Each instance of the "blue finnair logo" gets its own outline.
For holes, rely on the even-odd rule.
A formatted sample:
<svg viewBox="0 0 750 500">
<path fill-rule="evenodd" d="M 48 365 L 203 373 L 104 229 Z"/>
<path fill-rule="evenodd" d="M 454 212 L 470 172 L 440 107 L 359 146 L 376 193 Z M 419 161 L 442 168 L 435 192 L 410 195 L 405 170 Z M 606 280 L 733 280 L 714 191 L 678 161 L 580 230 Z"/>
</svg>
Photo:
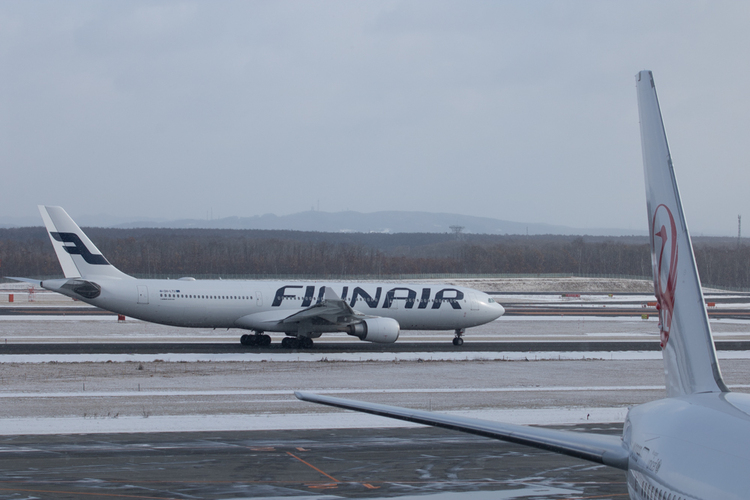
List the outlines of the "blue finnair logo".
<svg viewBox="0 0 750 500">
<path fill-rule="evenodd" d="M 79 237 L 74 233 L 54 232 L 50 232 L 50 234 L 54 240 L 65 243 L 72 243 L 74 246 L 67 245 L 63 245 L 63 248 L 71 255 L 81 255 L 86 263 L 94 265 L 110 265 L 103 255 L 97 254 L 92 254 Z"/>
<path fill-rule="evenodd" d="M 396 287 L 386 292 L 381 308 L 386 309 L 394 307 L 394 302 L 401 301 L 405 309 L 411 309 L 415 306 L 419 309 L 439 309 L 444 305 L 455 310 L 462 309 L 460 302 L 464 300 L 464 294 L 461 290 L 454 288 L 445 288 L 438 291 L 433 295 L 431 288 L 422 288 L 420 299 L 416 290 L 404 287 Z M 300 301 L 300 307 L 309 307 L 315 299 L 320 304 L 324 299 L 326 286 L 320 286 L 316 297 L 316 286 L 290 285 L 284 285 L 277 290 L 271 307 L 280 307 L 283 301 Z M 351 298 L 348 298 L 349 286 L 344 286 L 340 295 L 342 300 L 349 303 L 350 307 L 354 308 L 359 302 L 363 302 L 372 309 L 379 307 L 383 287 L 377 287 L 373 298 L 365 289 L 358 287 L 354 288 Z M 298 294 L 295 289 L 300 289 Z"/>
</svg>

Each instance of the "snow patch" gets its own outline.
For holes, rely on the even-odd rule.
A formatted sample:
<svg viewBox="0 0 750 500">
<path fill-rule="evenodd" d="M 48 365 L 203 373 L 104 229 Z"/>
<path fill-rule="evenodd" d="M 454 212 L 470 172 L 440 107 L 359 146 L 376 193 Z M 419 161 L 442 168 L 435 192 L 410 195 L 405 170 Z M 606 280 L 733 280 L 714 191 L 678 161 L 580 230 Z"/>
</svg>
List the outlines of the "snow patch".
<svg viewBox="0 0 750 500">
<path fill-rule="evenodd" d="M 61 418 L 4 418 L 0 427 L 0 435 L 92 434 L 103 433 L 145 433 L 160 432 L 245 431 L 314 429 L 381 428 L 414 427 L 424 427 L 417 424 L 357 412 L 338 412 L 334 413 L 271 414 L 251 415 L 210 415 L 86 418 L 81 417 Z M 525 425 L 564 425 L 584 423 L 623 423 L 628 408 L 610 408 L 584 407 L 580 408 L 519 409 L 448 412 L 445 414 Z"/>
</svg>

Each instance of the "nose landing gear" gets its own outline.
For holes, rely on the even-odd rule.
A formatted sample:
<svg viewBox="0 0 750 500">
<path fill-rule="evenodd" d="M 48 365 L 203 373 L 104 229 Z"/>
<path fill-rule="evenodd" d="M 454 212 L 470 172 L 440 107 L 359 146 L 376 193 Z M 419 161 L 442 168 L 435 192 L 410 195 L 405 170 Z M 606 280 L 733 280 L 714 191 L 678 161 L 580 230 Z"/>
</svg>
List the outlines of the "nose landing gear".
<svg viewBox="0 0 750 500">
<path fill-rule="evenodd" d="M 454 331 L 455 335 L 455 336 L 452 342 L 454 346 L 462 346 L 464 342 L 462 335 L 464 334 L 465 330 L 466 329 L 458 329 Z"/>
</svg>

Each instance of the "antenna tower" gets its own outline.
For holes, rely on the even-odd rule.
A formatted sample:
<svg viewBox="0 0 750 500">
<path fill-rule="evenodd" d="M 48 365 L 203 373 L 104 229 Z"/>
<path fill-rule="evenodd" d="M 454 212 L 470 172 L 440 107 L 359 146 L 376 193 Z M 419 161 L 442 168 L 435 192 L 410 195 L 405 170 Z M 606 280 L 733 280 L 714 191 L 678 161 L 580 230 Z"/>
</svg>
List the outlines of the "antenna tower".
<svg viewBox="0 0 750 500">
<path fill-rule="evenodd" d="M 738 215 L 738 227 L 737 246 L 739 247 L 741 243 L 741 215 Z"/>
</svg>

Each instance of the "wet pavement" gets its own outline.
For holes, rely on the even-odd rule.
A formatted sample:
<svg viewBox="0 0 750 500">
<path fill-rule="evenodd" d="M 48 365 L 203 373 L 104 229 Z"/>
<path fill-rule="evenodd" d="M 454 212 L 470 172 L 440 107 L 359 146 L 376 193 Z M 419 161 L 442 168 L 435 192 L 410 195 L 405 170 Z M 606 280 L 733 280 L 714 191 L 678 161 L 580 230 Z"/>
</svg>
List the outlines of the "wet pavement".
<svg viewBox="0 0 750 500">
<path fill-rule="evenodd" d="M 625 475 L 623 471 L 518 445 L 432 428 L 376 429 L 267 431 L 243 432 L 29 436 L 4 437 L 0 439 L 0 498 L 44 498 L 67 499 L 90 498 L 209 499 L 252 498 L 382 498 L 418 495 L 425 500 L 450 492 L 472 494 L 492 492 L 492 498 L 626 498 Z M 622 427 L 615 425 L 589 425 L 564 428 L 618 434 Z"/>
</svg>

